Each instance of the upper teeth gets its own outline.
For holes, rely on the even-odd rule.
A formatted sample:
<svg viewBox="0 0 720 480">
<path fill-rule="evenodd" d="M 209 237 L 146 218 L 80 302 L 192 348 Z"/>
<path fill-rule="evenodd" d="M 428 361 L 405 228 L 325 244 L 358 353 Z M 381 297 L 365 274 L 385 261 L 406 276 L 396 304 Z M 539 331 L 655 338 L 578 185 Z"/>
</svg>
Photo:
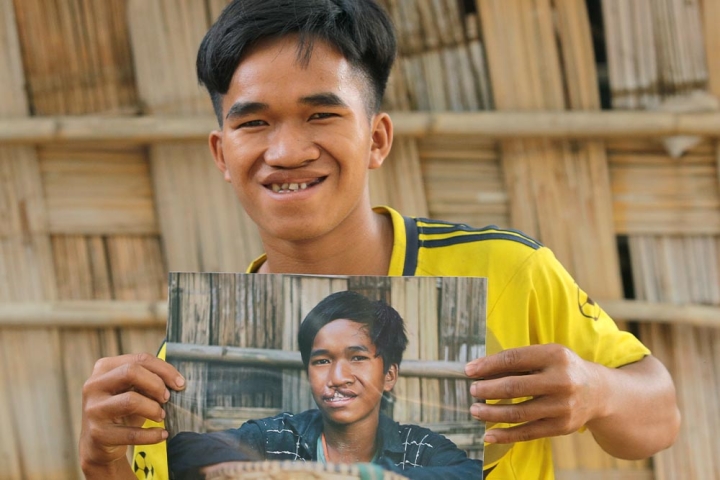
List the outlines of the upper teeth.
<svg viewBox="0 0 720 480">
<path fill-rule="evenodd" d="M 343 394 L 344 393 L 338 392 L 336 391 L 333 396 L 328 400 L 333 401 L 335 401 L 344 398 L 348 398 L 348 396 Z"/>
<path fill-rule="evenodd" d="M 276 193 L 291 191 L 303 190 L 307 188 L 307 183 L 289 183 L 277 184 L 273 183 L 270 188 Z"/>
</svg>

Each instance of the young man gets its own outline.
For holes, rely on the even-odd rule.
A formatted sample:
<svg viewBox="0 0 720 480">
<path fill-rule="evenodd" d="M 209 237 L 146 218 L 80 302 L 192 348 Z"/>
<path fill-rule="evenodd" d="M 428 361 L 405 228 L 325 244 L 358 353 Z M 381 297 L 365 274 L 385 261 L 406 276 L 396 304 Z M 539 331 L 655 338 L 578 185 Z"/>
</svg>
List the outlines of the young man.
<svg viewBox="0 0 720 480">
<path fill-rule="evenodd" d="M 363 275 L 485 276 L 489 278 L 487 356 L 469 363 L 465 372 L 475 380 L 470 393 L 480 401 L 470 408 L 474 418 L 489 422 L 484 468 L 487 478 L 554 478 L 549 437 L 588 428 L 605 452 L 626 459 L 645 458 L 672 444 L 680 426 L 674 387 L 666 369 L 630 334 L 618 331 L 614 323 L 596 304 L 589 313 L 578 301 L 584 294 L 547 248 L 518 232 L 488 228 L 476 230 L 464 225 L 404 217 L 390 208 L 370 208 L 367 171 L 381 166 L 392 145 L 392 121 L 379 107 L 395 53 L 395 39 L 389 18 L 372 0 L 241 0 L 231 3 L 206 35 L 198 55 L 198 76 L 211 95 L 221 128 L 210 134 L 210 146 L 216 164 L 259 229 L 266 253 L 250 266 L 250 272 Z M 101 358 L 84 389 L 84 415 L 80 445 L 82 466 L 89 478 L 132 478 L 132 470 L 123 459 L 128 445 L 158 444 L 167 436 L 161 425 L 141 429 L 142 419 L 161 421 L 168 388 L 183 388 L 175 369 L 150 355 Z M 151 470 L 157 478 L 167 478 L 163 446 L 139 448 L 135 458 L 139 478 Z"/>
<path fill-rule="evenodd" d="M 407 342 L 403 319 L 392 307 L 381 301 L 374 302 L 356 292 L 342 291 L 327 296 L 306 316 L 298 331 L 298 343 L 313 397 L 318 408 L 297 414 L 283 413 L 274 417 L 249 421 L 239 429 L 205 434 L 186 432 L 178 433 L 168 444 L 169 468 L 175 479 L 196 478 L 221 464 L 229 462 L 267 460 L 316 461 L 324 463 L 371 463 L 413 479 L 435 479 L 439 478 L 463 480 L 482 477 L 482 462 L 471 459 L 453 443 L 443 436 L 416 425 L 401 425 L 380 413 L 382 396 L 393 389 Z"/>
</svg>

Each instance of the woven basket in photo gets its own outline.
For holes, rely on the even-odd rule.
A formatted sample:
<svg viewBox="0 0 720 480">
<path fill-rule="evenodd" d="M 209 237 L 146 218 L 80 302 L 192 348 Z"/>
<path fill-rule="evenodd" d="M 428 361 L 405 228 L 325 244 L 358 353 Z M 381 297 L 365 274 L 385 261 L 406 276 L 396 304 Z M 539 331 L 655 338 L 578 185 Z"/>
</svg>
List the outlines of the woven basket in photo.
<svg viewBox="0 0 720 480">
<path fill-rule="evenodd" d="M 246 480 L 371 480 L 406 480 L 406 477 L 396 473 L 384 470 L 379 466 L 371 464 L 324 464 L 313 462 L 291 462 L 235 462 L 224 465 L 218 469 L 206 475 L 206 480 L 233 480 L 237 479 Z"/>
</svg>

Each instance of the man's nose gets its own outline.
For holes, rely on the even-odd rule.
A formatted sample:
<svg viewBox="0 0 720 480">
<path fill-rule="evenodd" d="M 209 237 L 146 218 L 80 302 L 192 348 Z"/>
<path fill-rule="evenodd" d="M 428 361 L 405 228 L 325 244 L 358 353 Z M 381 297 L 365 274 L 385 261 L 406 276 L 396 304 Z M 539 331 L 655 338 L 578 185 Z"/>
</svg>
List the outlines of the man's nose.
<svg viewBox="0 0 720 480">
<path fill-rule="evenodd" d="M 329 374 L 328 383 L 331 386 L 340 386 L 349 384 L 353 382 L 354 378 L 352 374 L 352 370 L 348 362 L 344 361 L 338 361 L 333 364 Z"/>
<path fill-rule="evenodd" d="M 279 168 L 295 168 L 306 164 L 319 158 L 320 154 L 320 149 L 314 142 L 306 128 L 301 125 L 296 125 L 288 123 L 278 126 L 269 139 L 269 144 L 265 152 L 265 163 L 271 166 Z"/>
</svg>

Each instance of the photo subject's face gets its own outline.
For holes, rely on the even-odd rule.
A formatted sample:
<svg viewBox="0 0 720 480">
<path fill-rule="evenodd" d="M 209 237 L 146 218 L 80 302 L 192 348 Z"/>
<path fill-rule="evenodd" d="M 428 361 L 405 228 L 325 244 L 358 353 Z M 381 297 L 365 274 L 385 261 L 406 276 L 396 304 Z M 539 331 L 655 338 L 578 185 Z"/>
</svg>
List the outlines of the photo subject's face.
<svg viewBox="0 0 720 480">
<path fill-rule="evenodd" d="M 376 350 L 365 330 L 364 325 L 350 320 L 340 319 L 331 322 L 322 328 L 315 337 L 310 355 L 308 370 L 308 376 L 314 400 L 326 419 L 333 423 L 346 425 L 354 423 L 379 413 L 381 399 L 384 391 L 390 391 L 394 383 L 384 372 L 383 359 L 376 356 Z"/>
<path fill-rule="evenodd" d="M 230 88 L 223 100 L 224 121 L 221 142 L 222 161 L 219 165 L 227 181 L 231 182 L 243 206 L 264 235 L 283 240 L 299 241 L 322 236 L 347 219 L 367 202 L 367 169 L 378 167 L 371 153 L 372 140 L 371 123 L 366 110 L 366 86 L 362 78 L 339 52 L 321 41 L 316 41 L 308 66 L 298 63 L 296 38 L 292 36 L 265 42 L 253 48 L 240 64 L 232 79 Z"/>
</svg>

